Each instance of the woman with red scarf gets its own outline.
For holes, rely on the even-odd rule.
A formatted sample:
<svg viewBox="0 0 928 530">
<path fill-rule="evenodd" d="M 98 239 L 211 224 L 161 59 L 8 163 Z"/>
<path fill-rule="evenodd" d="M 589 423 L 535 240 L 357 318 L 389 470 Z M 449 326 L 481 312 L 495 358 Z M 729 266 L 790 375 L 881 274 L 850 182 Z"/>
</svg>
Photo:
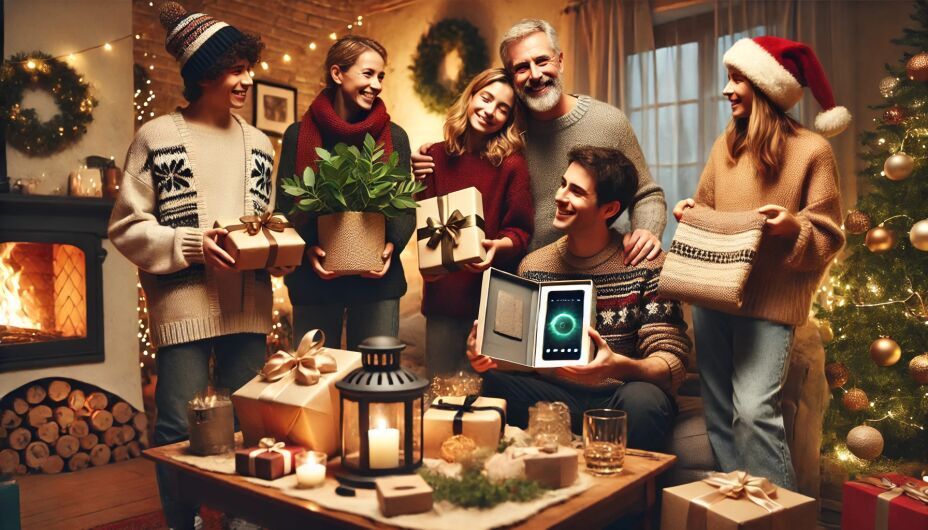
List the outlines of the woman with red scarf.
<svg viewBox="0 0 928 530">
<path fill-rule="evenodd" d="M 399 157 L 399 167 L 409 171 L 410 149 L 407 135 L 403 129 L 391 122 L 384 103 L 378 96 L 381 91 L 387 54 L 381 43 L 365 37 L 350 35 L 337 40 L 327 53 L 325 64 L 325 88 L 314 100 L 300 121 L 291 125 L 284 134 L 278 176 L 301 175 L 306 167 L 316 168 L 316 147 L 331 150 L 338 142 L 361 146 L 366 134 L 371 134 L 378 144 L 383 144 L 386 156 L 396 151 Z M 347 348 L 353 349 L 368 336 L 398 334 L 399 318 L 399 300 L 407 287 L 399 255 L 415 229 L 415 215 L 411 212 L 386 220 L 386 242 L 382 256 L 385 265 L 381 271 L 351 276 L 340 276 L 325 269 L 320 258 L 325 256 L 318 244 L 316 216 L 311 216 L 297 226 L 308 247 L 304 263 L 285 278 L 293 308 L 293 337 L 299 337 L 312 328 L 324 330 L 329 345 L 339 348 L 343 323 L 347 317 Z M 276 211 L 289 212 L 293 199 L 277 189 Z"/>
</svg>

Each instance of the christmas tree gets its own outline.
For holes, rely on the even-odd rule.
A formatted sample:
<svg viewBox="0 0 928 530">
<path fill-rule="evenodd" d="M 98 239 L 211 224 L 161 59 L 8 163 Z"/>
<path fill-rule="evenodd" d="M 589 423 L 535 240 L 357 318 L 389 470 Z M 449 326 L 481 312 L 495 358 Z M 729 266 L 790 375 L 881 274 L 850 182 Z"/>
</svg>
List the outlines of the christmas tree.
<svg viewBox="0 0 928 530">
<path fill-rule="evenodd" d="M 876 471 L 902 468 L 923 469 L 928 461 L 928 263 L 928 50 L 928 0 L 917 0 L 912 18 L 918 27 L 904 30 L 903 37 L 892 42 L 909 48 L 898 65 L 886 65 L 888 76 L 880 81 L 879 90 L 885 101 L 873 108 L 883 111 L 874 131 L 863 133 L 861 155 L 866 163 L 864 191 L 854 210 L 848 212 L 844 225 L 848 245 L 821 290 L 817 315 L 827 354 L 826 376 L 834 398 L 826 412 L 823 454 L 834 456 L 852 471 Z"/>
</svg>

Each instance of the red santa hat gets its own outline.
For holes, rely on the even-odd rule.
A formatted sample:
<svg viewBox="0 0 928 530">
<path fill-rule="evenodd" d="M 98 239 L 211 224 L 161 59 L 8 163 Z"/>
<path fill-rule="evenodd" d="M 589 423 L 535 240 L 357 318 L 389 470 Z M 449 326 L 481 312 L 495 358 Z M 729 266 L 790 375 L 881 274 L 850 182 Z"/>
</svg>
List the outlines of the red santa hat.
<svg viewBox="0 0 928 530">
<path fill-rule="evenodd" d="M 751 39 L 746 38 L 738 41 L 725 53 L 723 60 L 725 65 L 736 69 L 748 78 L 756 88 L 762 92 L 784 111 L 788 110 L 801 100 L 804 86 L 808 86 L 823 110 L 815 117 L 815 127 L 825 136 L 834 136 L 843 131 L 851 121 L 851 115 L 845 107 L 836 105 L 830 84 L 821 65 L 812 49 L 802 43 L 772 36 L 764 36 Z"/>
</svg>

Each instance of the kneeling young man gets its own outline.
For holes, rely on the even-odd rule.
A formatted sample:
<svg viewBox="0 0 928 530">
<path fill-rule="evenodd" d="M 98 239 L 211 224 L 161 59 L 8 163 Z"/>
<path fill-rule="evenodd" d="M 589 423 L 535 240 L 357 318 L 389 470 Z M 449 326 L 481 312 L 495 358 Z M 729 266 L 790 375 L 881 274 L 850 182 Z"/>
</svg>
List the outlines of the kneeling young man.
<svg viewBox="0 0 928 530">
<path fill-rule="evenodd" d="M 583 411 L 595 408 L 623 409 L 628 413 L 628 444 L 633 447 L 658 451 L 663 447 L 676 413 L 673 395 L 684 379 L 687 355 L 691 347 L 679 302 L 658 298 L 655 293 L 664 256 L 634 265 L 624 265 L 623 236 L 609 227 L 632 201 L 637 187 L 637 174 L 631 162 L 618 150 L 578 145 L 569 152 L 569 165 L 555 194 L 556 211 L 553 226 L 566 234 L 556 241 L 529 254 L 519 265 L 519 275 L 535 281 L 590 279 L 596 289 L 596 329 L 589 332 L 597 352 L 589 365 L 560 368 L 531 374 L 499 371 L 493 359 L 480 354 L 474 327 L 468 340 L 468 356 L 472 365 L 484 378 L 483 395 L 507 399 L 509 423 L 523 428 L 527 425 L 529 407 L 540 401 L 562 401 L 570 407 L 573 432 L 580 433 Z"/>
</svg>

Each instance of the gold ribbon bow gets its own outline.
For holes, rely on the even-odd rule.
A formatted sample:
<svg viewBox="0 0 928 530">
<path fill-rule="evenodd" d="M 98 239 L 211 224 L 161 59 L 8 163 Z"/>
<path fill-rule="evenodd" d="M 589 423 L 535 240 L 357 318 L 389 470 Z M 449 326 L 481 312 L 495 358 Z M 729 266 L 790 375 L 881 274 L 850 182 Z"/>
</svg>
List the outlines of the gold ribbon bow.
<svg viewBox="0 0 928 530">
<path fill-rule="evenodd" d="M 288 352 L 281 350 L 270 356 L 261 370 L 262 377 L 267 381 L 272 382 L 280 380 L 292 372 L 297 384 L 305 386 L 313 385 L 318 382 L 322 373 L 331 373 L 338 369 L 334 358 L 324 353 L 325 334 L 322 330 L 314 329 L 307 332 L 301 340 L 296 353 L 292 354 Z"/>
<path fill-rule="evenodd" d="M 467 219 L 458 209 L 455 209 L 444 223 L 439 219 L 437 220 L 429 216 L 426 220 L 427 227 L 430 233 L 427 245 L 429 249 L 436 249 L 443 239 L 449 239 L 454 247 L 458 246 L 458 240 L 461 230 L 466 227 Z"/>
<path fill-rule="evenodd" d="M 752 476 L 743 471 L 734 471 L 729 473 L 713 473 L 703 481 L 717 488 L 719 493 L 733 499 L 738 499 L 744 496 L 752 502 L 770 512 L 784 509 L 781 505 L 768 497 L 776 492 L 777 487 L 766 478 Z"/>
<path fill-rule="evenodd" d="M 283 232 L 283 230 L 292 225 L 282 215 L 273 213 L 270 210 L 260 215 L 245 215 L 240 217 L 239 220 L 244 226 L 249 235 L 254 236 L 261 232 L 263 228 L 277 232 Z M 230 227 L 231 230 L 237 227 Z"/>
<path fill-rule="evenodd" d="M 285 442 L 278 442 L 272 437 L 264 437 L 259 440 L 259 447 L 266 452 L 280 452 L 285 446 Z"/>
</svg>

